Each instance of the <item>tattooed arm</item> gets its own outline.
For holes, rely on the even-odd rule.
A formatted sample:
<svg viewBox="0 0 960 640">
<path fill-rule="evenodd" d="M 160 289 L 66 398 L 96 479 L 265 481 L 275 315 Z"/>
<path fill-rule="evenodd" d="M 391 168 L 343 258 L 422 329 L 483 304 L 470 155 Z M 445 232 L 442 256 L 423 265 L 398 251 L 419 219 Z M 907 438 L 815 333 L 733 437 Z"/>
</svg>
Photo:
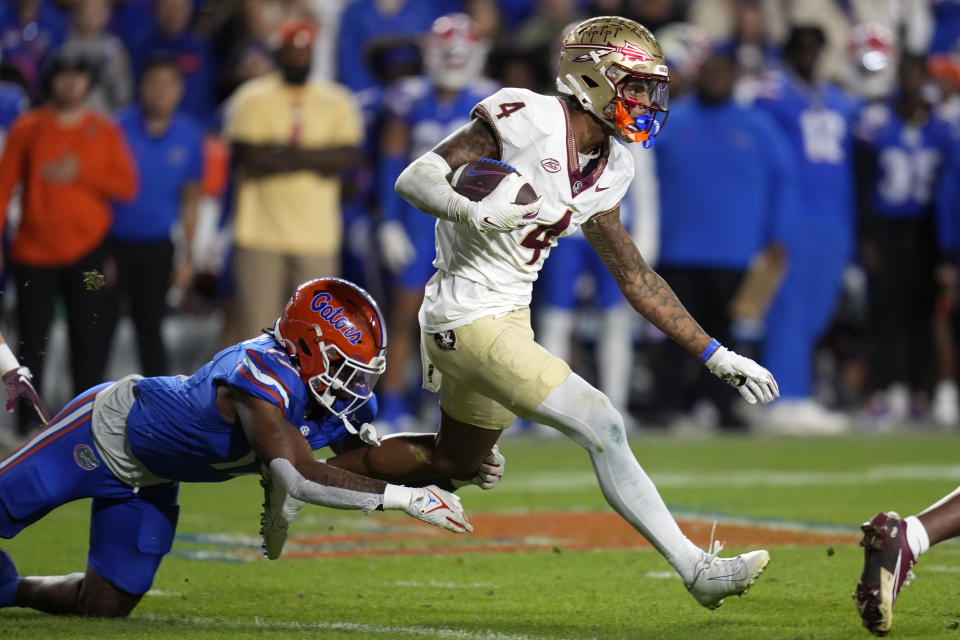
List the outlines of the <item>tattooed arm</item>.
<svg viewBox="0 0 960 640">
<path fill-rule="evenodd" d="M 288 422 L 280 408 L 229 385 L 218 387 L 218 405 L 226 418 L 232 418 L 241 425 L 254 453 L 259 461 L 270 468 L 282 481 L 289 494 L 300 500 L 328 507 L 361 509 L 368 511 L 382 506 L 386 482 L 347 472 L 315 460 L 309 445 L 298 429 Z"/>
<path fill-rule="evenodd" d="M 467 124 L 450 136 L 439 143 L 432 151 L 438 155 L 453 169 L 478 159 L 485 158 L 500 159 L 501 151 L 499 143 L 489 124 L 481 118 L 475 118 Z"/>
<path fill-rule="evenodd" d="M 524 205 L 514 204 L 509 193 L 520 179 L 518 174 L 508 174 L 493 191 L 482 200 L 474 202 L 456 192 L 448 181 L 449 173 L 455 168 L 482 157 L 500 158 L 500 146 L 492 130 L 483 120 L 476 118 L 440 143 L 436 148 L 417 159 L 402 172 L 395 185 L 396 192 L 411 204 L 426 213 L 440 219 L 468 225 L 481 232 L 509 230 L 529 223 L 528 216 L 539 209 L 539 201 Z"/>
<path fill-rule="evenodd" d="M 224 417 L 240 424 L 258 460 L 268 469 L 269 473 L 261 471 L 269 494 L 273 492 L 272 484 L 277 483 L 286 494 L 280 501 L 286 510 L 289 497 L 293 499 L 289 513 L 282 517 L 290 522 L 303 502 L 338 509 L 358 509 L 367 512 L 375 509 L 404 511 L 407 515 L 457 533 L 472 531 L 457 497 L 435 486 L 413 488 L 389 483 L 359 475 L 337 468 L 314 459 L 307 441 L 294 426 L 287 422 L 280 408 L 229 385 L 222 385 L 217 390 L 217 405 Z M 283 545 L 284 534 L 279 540 L 279 548 Z"/>
<path fill-rule="evenodd" d="M 586 238 L 610 271 L 624 295 L 633 307 L 658 328 L 690 353 L 696 355 L 701 354 L 712 340 L 684 307 L 667 283 L 647 264 L 622 224 L 618 206 L 612 210 L 595 215 L 581 227 Z"/>
</svg>

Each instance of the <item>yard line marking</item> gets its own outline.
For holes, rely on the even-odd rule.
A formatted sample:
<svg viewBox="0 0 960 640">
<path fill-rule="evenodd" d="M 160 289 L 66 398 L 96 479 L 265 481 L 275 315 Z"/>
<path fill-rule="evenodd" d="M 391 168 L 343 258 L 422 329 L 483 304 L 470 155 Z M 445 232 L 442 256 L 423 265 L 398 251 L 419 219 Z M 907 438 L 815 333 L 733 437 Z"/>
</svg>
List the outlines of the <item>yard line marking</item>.
<svg viewBox="0 0 960 640">
<path fill-rule="evenodd" d="M 647 472 L 659 488 L 685 488 L 726 486 L 738 488 L 818 486 L 855 486 L 874 481 L 907 480 L 960 480 L 960 465 L 916 465 L 878 466 L 855 471 L 814 471 L 804 470 L 790 471 L 766 469 L 749 469 L 730 471 L 667 472 Z M 516 473 L 498 486 L 497 491 L 518 493 L 523 492 L 554 493 L 596 486 L 596 478 L 593 472 L 545 472 L 530 474 Z"/>
<path fill-rule="evenodd" d="M 401 580 L 394 582 L 394 586 L 422 588 L 497 588 L 497 584 L 490 582 L 477 582 L 467 583 L 445 582 L 434 580 L 430 580 L 426 582 L 421 581 Z"/>
<path fill-rule="evenodd" d="M 249 554 L 245 555 L 223 553 L 214 551 L 200 550 L 192 550 L 174 549 L 167 555 L 198 561 L 205 561 L 235 563 L 244 563 L 252 561 L 257 556 Z"/>
<path fill-rule="evenodd" d="M 960 567 L 955 566 L 937 565 L 932 565 L 923 567 L 923 571 L 928 571 L 944 573 L 960 573 Z"/>
<path fill-rule="evenodd" d="M 412 625 L 390 626 L 348 622 L 306 622 L 264 619 L 257 616 L 247 621 L 217 617 L 197 616 L 185 616 L 146 612 L 134 615 L 130 618 L 164 623 L 181 622 L 196 626 L 209 626 L 219 630 L 228 629 L 243 631 L 268 630 L 327 631 L 341 631 L 374 634 L 404 635 L 457 640 L 557 640 L 556 636 L 551 637 L 488 631 L 474 632 L 455 629 Z"/>
<path fill-rule="evenodd" d="M 647 571 L 642 574 L 644 577 L 654 579 L 663 580 L 667 580 L 678 579 L 681 577 L 674 572 L 670 571 Z"/>
</svg>

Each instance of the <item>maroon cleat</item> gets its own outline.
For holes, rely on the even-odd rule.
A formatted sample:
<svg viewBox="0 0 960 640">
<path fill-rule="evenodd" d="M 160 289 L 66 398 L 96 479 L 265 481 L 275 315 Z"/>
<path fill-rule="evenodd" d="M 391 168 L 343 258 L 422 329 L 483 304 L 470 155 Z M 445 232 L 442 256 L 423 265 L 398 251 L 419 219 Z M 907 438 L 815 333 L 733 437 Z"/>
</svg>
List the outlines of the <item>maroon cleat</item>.
<svg viewBox="0 0 960 640">
<path fill-rule="evenodd" d="M 864 536 L 860 544 L 865 550 L 864 569 L 853 596 L 864 627 L 876 636 L 885 636 L 890 631 L 893 618 L 893 606 L 902 588 L 912 580 L 914 575 L 911 569 L 916 561 L 906 539 L 906 522 L 895 512 L 880 513 L 861 526 Z"/>
</svg>

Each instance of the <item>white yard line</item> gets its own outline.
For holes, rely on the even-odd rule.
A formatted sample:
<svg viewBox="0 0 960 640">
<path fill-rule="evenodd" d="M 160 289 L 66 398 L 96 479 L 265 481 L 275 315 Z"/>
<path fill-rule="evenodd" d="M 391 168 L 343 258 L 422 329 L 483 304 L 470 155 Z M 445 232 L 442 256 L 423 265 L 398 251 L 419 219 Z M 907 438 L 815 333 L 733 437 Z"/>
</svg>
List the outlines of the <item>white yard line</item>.
<svg viewBox="0 0 960 640">
<path fill-rule="evenodd" d="M 394 582 L 394 586 L 404 587 L 425 588 L 461 589 L 484 588 L 488 589 L 497 587 L 496 583 L 488 582 L 481 582 L 459 583 L 455 582 L 431 580 L 427 581 L 420 581 L 403 580 Z"/>
<path fill-rule="evenodd" d="M 490 631 L 474 632 L 447 628 L 416 625 L 390 626 L 348 622 L 306 622 L 256 618 L 245 620 L 200 616 L 182 616 L 147 612 L 130 616 L 134 619 L 167 623 L 182 623 L 194 626 L 205 626 L 219 630 L 252 631 L 288 630 L 295 631 L 339 631 L 378 635 L 426 637 L 453 640 L 557 640 L 556 637 L 537 636 L 525 634 L 513 634 Z"/>
<path fill-rule="evenodd" d="M 909 465 L 891 466 L 887 465 L 852 471 L 795 471 L 752 469 L 734 469 L 725 471 L 671 472 L 648 472 L 656 485 L 660 488 L 730 487 L 741 488 L 807 486 L 854 486 L 873 481 L 903 480 L 907 481 L 944 480 L 960 481 L 960 465 Z M 593 472 L 546 472 L 531 474 L 524 473 L 506 477 L 497 488 L 497 492 L 520 492 L 554 493 L 596 486 L 597 482 Z"/>
</svg>

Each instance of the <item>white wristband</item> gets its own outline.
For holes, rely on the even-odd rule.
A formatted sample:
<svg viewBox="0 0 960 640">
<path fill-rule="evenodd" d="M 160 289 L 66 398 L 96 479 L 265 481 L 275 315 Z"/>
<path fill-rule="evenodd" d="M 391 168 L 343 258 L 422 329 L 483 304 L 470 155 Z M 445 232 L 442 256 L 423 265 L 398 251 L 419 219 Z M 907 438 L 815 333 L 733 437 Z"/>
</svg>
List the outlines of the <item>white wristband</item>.
<svg viewBox="0 0 960 640">
<path fill-rule="evenodd" d="M 383 498 L 383 510 L 405 510 L 409 505 L 413 496 L 413 492 L 411 488 L 405 486 L 390 484 L 388 483 L 384 491 Z"/>
<path fill-rule="evenodd" d="M 6 342 L 4 342 L 0 344 L 0 373 L 4 374 L 14 369 L 17 369 L 20 365 L 17 359 L 12 352 Z"/>
</svg>

